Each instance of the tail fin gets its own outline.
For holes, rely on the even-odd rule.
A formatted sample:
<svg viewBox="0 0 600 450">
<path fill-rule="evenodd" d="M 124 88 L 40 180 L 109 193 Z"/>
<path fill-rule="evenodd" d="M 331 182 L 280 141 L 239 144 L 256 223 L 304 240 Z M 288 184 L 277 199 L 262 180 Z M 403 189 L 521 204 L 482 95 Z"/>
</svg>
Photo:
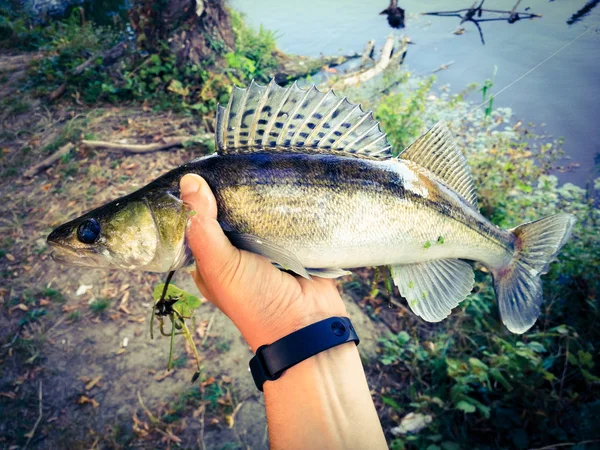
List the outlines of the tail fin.
<svg viewBox="0 0 600 450">
<path fill-rule="evenodd" d="M 513 260 L 505 267 L 494 271 L 494 286 L 501 315 L 503 322 L 511 332 L 520 334 L 526 332 L 535 322 L 539 316 L 542 299 L 542 286 L 540 277 L 548 271 L 549 264 L 553 261 L 570 236 L 572 228 L 575 223 L 575 217 L 569 214 L 557 214 L 529 223 L 521 225 L 511 230 L 517 238 Z"/>
</svg>

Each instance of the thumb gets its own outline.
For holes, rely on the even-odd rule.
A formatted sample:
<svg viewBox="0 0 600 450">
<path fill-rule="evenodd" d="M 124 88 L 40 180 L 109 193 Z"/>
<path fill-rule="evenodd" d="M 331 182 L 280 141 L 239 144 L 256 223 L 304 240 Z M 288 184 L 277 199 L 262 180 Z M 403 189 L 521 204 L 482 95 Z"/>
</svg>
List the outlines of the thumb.
<svg viewBox="0 0 600 450">
<path fill-rule="evenodd" d="M 196 269 L 206 286 L 226 275 L 232 275 L 231 271 L 236 269 L 240 257 L 239 250 L 232 246 L 216 219 L 217 215 L 217 205 L 216 200 L 207 183 L 203 178 L 195 174 L 187 174 L 180 181 L 181 198 L 193 212 L 186 233 L 186 239 L 196 262 Z"/>
</svg>

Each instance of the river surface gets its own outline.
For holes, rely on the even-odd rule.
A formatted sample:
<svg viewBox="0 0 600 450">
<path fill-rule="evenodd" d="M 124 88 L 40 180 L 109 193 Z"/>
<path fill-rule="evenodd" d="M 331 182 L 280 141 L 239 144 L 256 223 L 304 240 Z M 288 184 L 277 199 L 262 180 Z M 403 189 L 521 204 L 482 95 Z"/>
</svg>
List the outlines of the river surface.
<svg viewBox="0 0 600 450">
<path fill-rule="evenodd" d="M 569 42 L 576 40 L 538 68 L 494 99 L 494 107 L 505 106 L 512 108 L 516 120 L 541 125 L 533 131 L 558 138 L 565 137 L 564 149 L 569 158 L 565 163 L 579 163 L 580 167 L 568 173 L 558 174 L 561 179 L 583 186 L 592 177 L 600 152 L 600 3 L 574 24 L 566 24 L 570 17 L 590 2 L 583 0 L 523 0 L 517 10 L 522 11 L 529 7 L 530 11 L 544 16 L 531 20 L 521 20 L 512 24 L 502 21 L 480 23 L 485 40 L 483 46 L 475 24 L 464 22 L 465 34 L 455 35 L 461 20 L 457 17 L 422 16 L 420 12 L 443 11 L 472 7 L 474 0 L 457 1 L 439 0 L 434 1 L 400 0 L 399 6 L 406 10 L 406 28 L 399 30 L 390 29 L 385 16 L 378 14 L 388 6 L 387 0 L 306 0 L 291 2 L 268 0 L 230 0 L 231 6 L 245 14 L 247 22 L 254 27 L 263 26 L 278 33 L 278 47 L 285 52 L 311 56 L 361 53 L 367 41 L 374 38 L 380 47 L 391 32 L 410 37 L 414 44 L 410 46 L 405 64 L 413 73 L 425 75 L 445 64 L 455 61 L 448 69 L 436 73 L 438 87 L 449 84 L 452 92 L 459 92 L 472 82 L 480 83 L 493 78 L 493 92 L 498 92 Z M 484 8 L 511 11 L 515 0 L 486 0 Z M 481 102 L 481 93 L 469 97 L 474 102 Z"/>
</svg>

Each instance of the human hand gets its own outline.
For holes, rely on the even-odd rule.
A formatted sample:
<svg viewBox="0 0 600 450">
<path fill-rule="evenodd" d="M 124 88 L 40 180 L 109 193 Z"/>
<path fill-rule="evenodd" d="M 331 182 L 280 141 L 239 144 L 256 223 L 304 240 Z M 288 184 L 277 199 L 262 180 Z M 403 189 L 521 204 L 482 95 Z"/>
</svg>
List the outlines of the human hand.
<svg viewBox="0 0 600 450">
<path fill-rule="evenodd" d="M 201 293 L 212 303 L 220 309 L 233 321 L 254 351 L 261 345 L 269 344 L 307 325 L 332 316 L 347 316 L 346 309 L 333 280 L 317 278 L 309 280 L 283 272 L 273 266 L 269 260 L 259 255 L 238 249 L 231 244 L 217 221 L 217 203 L 206 181 L 198 175 L 188 174 L 180 180 L 181 198 L 195 213 L 191 218 L 185 236 L 196 262 L 196 270 L 192 275 Z"/>
</svg>

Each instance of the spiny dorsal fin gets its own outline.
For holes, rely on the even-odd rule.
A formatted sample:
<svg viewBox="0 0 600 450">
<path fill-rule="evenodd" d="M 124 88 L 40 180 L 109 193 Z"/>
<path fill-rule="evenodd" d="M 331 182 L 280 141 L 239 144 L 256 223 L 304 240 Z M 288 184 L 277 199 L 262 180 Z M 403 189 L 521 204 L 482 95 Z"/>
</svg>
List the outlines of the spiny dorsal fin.
<svg viewBox="0 0 600 450">
<path fill-rule="evenodd" d="M 391 158 L 390 146 L 373 117 L 371 112 L 364 112 L 359 105 L 352 104 L 332 91 L 322 92 L 312 85 L 308 90 L 300 89 L 296 83 L 287 88 L 280 87 L 272 81 L 268 86 L 261 86 L 252 82 L 247 89 L 234 88 L 226 108 L 219 107 L 217 119 L 216 143 L 218 153 L 224 154 L 260 151 L 284 151 L 329 153 L 378 159 Z"/>
<path fill-rule="evenodd" d="M 465 199 L 473 208 L 477 210 L 477 198 L 470 170 L 466 160 L 450 132 L 442 122 L 438 122 L 435 126 L 409 146 L 400 154 L 399 158 L 413 162 L 433 173 L 445 184 Z"/>
</svg>

